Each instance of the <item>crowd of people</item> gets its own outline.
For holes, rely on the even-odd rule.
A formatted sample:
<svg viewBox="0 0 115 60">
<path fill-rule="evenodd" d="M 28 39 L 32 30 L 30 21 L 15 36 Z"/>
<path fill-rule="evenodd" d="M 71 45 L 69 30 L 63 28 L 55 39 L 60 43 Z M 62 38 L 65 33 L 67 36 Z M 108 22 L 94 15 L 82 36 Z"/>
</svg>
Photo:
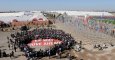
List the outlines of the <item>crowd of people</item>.
<svg viewBox="0 0 115 60">
<path fill-rule="evenodd" d="M 75 38 L 72 38 L 71 34 L 65 33 L 64 31 L 60 30 L 58 30 L 50 28 L 51 29 L 45 28 L 36 29 L 38 28 L 35 29 L 31 31 L 27 30 L 29 31 L 25 30 L 27 31 L 16 32 L 15 34 L 11 34 L 11 36 L 14 40 L 8 38 L 11 43 L 12 43 L 14 47 L 13 48 L 15 51 L 16 52 L 17 47 L 19 47 L 21 51 L 25 52 L 25 56 L 29 59 L 27 60 L 35 58 L 39 58 L 47 56 L 49 56 L 50 59 L 50 56 L 57 55 L 60 57 L 61 57 L 61 53 L 65 50 L 68 50 L 73 48 L 73 47 L 76 43 L 74 39 Z M 40 49 L 39 51 L 36 51 L 29 46 L 27 45 L 33 40 L 37 40 L 38 39 L 57 39 L 62 41 L 62 43 L 60 44 L 56 44 L 53 46 L 49 47 L 49 48 L 44 50 Z M 10 49 L 10 46 L 9 47 Z"/>
</svg>

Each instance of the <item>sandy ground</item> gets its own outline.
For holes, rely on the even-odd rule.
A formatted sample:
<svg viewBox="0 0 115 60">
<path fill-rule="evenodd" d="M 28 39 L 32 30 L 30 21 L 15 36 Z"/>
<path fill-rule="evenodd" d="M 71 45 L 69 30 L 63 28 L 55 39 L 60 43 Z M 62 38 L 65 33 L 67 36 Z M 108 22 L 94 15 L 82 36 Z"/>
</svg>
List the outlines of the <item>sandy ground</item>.
<svg viewBox="0 0 115 60">
<path fill-rule="evenodd" d="M 109 47 L 109 48 L 102 51 L 99 51 L 93 48 L 93 44 L 94 42 L 91 40 L 95 39 L 93 40 L 97 42 L 95 43 L 107 43 L 109 40 L 108 40 L 109 38 L 111 42 L 112 40 L 114 44 L 114 40 L 115 40 L 113 37 L 108 36 L 104 35 L 106 36 L 101 36 L 101 37 L 97 39 L 98 38 L 93 39 L 95 38 L 91 39 L 93 38 L 89 36 L 86 36 L 84 33 L 80 32 L 81 33 L 74 31 L 77 30 L 72 27 L 68 25 L 64 25 L 61 23 L 56 23 L 58 24 L 54 24 L 59 26 L 56 27 L 59 29 L 61 29 L 68 33 L 72 34 L 72 35 L 75 39 L 75 40 L 79 42 L 79 41 L 83 41 L 83 44 L 85 45 L 83 45 L 85 48 L 86 49 L 81 52 L 77 52 L 73 51 L 75 56 L 79 57 L 78 58 L 78 59 L 83 58 L 85 60 L 114 60 L 115 58 L 115 48 L 114 50 L 115 47 Z M 101 39 L 101 42 L 100 41 L 99 39 Z"/>
<path fill-rule="evenodd" d="M 68 51 L 72 53 L 70 54 L 76 56 L 78 60 L 82 59 L 87 60 L 115 60 L 115 47 L 109 47 L 109 48 L 102 51 L 99 51 L 95 49 L 93 49 L 93 42 L 96 41 L 98 43 L 100 43 L 105 41 L 107 42 L 107 38 L 109 37 L 105 38 L 103 38 L 107 36 L 105 36 L 101 38 L 100 38 L 96 39 L 98 38 L 94 38 L 94 36 L 88 37 L 90 36 L 88 36 L 83 33 L 76 32 L 76 30 L 71 26 L 64 25 L 61 23 L 58 23 L 54 24 L 56 27 L 56 29 L 60 29 L 65 31 L 66 32 L 71 34 L 75 39 L 75 40 L 79 42 L 79 41 L 83 41 L 83 42 L 85 49 L 80 52 L 76 52 L 75 50 Z M 6 37 L 10 35 L 10 33 L 13 33 L 11 32 L 0 32 L 0 49 L 4 50 L 8 53 L 9 53 L 13 50 L 9 50 L 8 47 L 7 41 Z M 16 58 L 10 59 L 9 57 L 5 58 L 0 58 L 0 60 L 27 60 L 23 55 L 22 57 L 23 53 L 24 52 L 20 52 L 19 48 L 18 50 L 15 54 Z M 63 59 L 58 59 L 52 58 L 50 59 L 47 57 L 40 59 L 43 60 L 69 60 L 65 58 Z M 115 39 L 113 38 L 108 38 L 112 40 L 111 41 Z M 102 41 L 100 42 L 100 41 L 102 38 Z"/>
</svg>

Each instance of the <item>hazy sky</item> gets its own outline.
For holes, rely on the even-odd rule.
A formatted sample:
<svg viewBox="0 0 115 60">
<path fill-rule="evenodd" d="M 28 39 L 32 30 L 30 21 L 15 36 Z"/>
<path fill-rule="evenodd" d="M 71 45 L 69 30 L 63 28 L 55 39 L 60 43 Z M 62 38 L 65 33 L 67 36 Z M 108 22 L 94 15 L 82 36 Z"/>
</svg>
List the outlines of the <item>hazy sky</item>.
<svg viewBox="0 0 115 60">
<path fill-rule="evenodd" d="M 4 11 L 15 10 L 17 11 L 18 9 L 18 11 L 23 10 L 111 10 L 115 11 L 115 0 L 0 0 L 0 11 Z"/>
</svg>

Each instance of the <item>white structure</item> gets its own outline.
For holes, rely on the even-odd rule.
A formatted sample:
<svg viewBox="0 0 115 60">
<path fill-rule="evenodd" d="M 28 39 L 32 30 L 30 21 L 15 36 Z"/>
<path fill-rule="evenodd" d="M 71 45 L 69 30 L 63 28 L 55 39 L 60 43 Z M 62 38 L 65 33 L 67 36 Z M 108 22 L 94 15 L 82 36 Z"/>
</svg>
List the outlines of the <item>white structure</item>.
<svg viewBox="0 0 115 60">
<path fill-rule="evenodd" d="M 24 12 L 17 12 L 13 13 L 0 13 L 0 17 L 4 17 L 11 16 L 20 16 L 24 15 Z"/>
<path fill-rule="evenodd" d="M 36 19 L 42 18 L 43 20 L 44 21 L 48 19 L 45 17 L 44 16 L 41 12 L 40 14 L 40 10 L 39 12 L 35 12 L 33 15 L 29 20 L 31 20 L 35 18 L 38 18 Z"/>
<path fill-rule="evenodd" d="M 74 16 L 87 16 L 85 15 L 92 16 L 113 16 L 111 13 L 107 12 L 94 12 L 82 11 L 48 11 L 51 12 L 55 12 L 63 14 L 63 13 L 67 13 L 67 15 Z"/>
<path fill-rule="evenodd" d="M 7 13 L 0 13 L 0 21 L 2 21 L 6 23 L 7 23 L 11 22 L 15 19 L 19 21 L 31 21 L 35 18 L 37 18 L 39 21 L 39 17 L 40 18 L 44 19 L 41 21 L 44 21 L 48 19 L 39 11 L 32 11 L 30 12 L 21 12 Z"/>
</svg>

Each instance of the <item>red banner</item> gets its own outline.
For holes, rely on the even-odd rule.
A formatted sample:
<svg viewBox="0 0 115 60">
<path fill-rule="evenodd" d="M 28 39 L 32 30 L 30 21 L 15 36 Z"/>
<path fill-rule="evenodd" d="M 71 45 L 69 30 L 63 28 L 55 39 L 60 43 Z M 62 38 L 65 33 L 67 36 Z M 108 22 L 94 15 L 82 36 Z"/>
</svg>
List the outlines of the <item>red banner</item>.
<svg viewBox="0 0 115 60">
<path fill-rule="evenodd" d="M 55 44 L 61 44 L 62 42 L 62 41 L 55 39 L 39 39 L 37 40 L 32 40 L 31 43 L 27 44 L 30 46 L 51 46 Z"/>
</svg>

